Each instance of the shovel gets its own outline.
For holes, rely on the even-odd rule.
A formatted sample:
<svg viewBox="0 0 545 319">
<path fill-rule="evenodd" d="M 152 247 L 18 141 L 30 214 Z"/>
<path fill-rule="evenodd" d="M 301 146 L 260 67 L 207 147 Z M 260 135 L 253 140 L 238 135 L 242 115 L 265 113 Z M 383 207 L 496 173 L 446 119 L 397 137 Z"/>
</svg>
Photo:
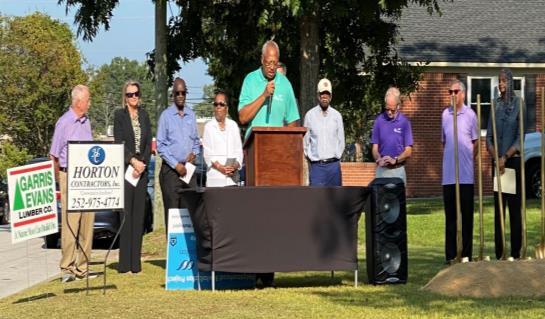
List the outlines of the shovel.
<svg viewBox="0 0 545 319">
<path fill-rule="evenodd" d="M 454 96 L 451 96 L 451 104 L 453 108 L 453 127 L 454 149 L 455 171 L 455 184 L 456 226 L 457 231 L 456 238 L 456 245 L 457 251 L 456 262 L 462 262 L 463 244 L 462 235 L 462 219 L 460 194 L 459 171 L 459 165 L 458 142 L 457 117 L 457 108 Z"/>
<path fill-rule="evenodd" d="M 525 131 L 525 125 L 524 120 L 525 116 L 525 112 L 522 98 L 521 97 L 519 108 L 519 118 L 520 140 L 520 155 L 521 159 L 520 164 L 520 170 L 521 188 L 520 192 L 521 196 L 521 219 L 522 245 L 520 255 L 522 260 L 526 259 L 527 251 L 527 242 L 526 219 L 526 200 L 525 177 L 525 157 L 524 153 Z"/>
<path fill-rule="evenodd" d="M 501 178 L 499 164 L 499 158 L 498 153 L 496 125 L 495 110 L 496 110 L 494 101 L 491 105 L 491 112 L 490 112 L 492 124 L 493 133 L 494 161 L 495 174 L 497 183 L 498 197 L 499 216 L 502 247 L 502 251 L 501 260 L 506 260 L 506 246 L 505 237 L 504 214 L 503 199 L 501 185 Z"/>
<path fill-rule="evenodd" d="M 545 177 L 545 156 L 544 158 L 545 150 L 545 133 L 543 127 L 545 119 L 545 89 L 541 86 L 541 110 L 542 108 L 541 117 L 541 123 L 542 127 L 541 134 L 541 239 L 540 244 L 535 247 L 535 253 L 536 259 L 545 259 L 545 189 L 544 185 Z"/>
<path fill-rule="evenodd" d="M 478 171 L 478 193 L 479 215 L 479 235 L 480 240 L 479 245 L 479 255 L 478 260 L 482 261 L 489 259 L 484 256 L 484 236 L 483 213 L 483 194 L 482 171 L 482 157 L 481 153 L 482 151 L 481 147 L 480 138 L 477 142 L 477 157 L 478 163 L 477 167 Z M 477 96 L 477 113 L 478 133 L 480 136 L 481 128 L 481 106 L 480 93 Z"/>
</svg>

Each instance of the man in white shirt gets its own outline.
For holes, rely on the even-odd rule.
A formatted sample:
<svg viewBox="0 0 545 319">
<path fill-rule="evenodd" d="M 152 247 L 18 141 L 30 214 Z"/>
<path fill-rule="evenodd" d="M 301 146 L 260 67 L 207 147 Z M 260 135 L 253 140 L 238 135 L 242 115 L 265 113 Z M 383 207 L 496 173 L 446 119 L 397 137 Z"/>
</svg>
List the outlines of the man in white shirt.
<svg viewBox="0 0 545 319">
<path fill-rule="evenodd" d="M 340 159 L 345 147 L 345 143 L 344 128 L 341 114 L 330 105 L 332 97 L 332 89 L 330 81 L 324 78 L 319 81 L 317 88 L 319 104 L 307 112 L 305 116 L 304 125 L 307 129 L 304 139 L 304 152 L 310 163 L 309 168 L 309 181 L 311 186 L 342 186 L 342 176 L 340 164 Z"/>
</svg>

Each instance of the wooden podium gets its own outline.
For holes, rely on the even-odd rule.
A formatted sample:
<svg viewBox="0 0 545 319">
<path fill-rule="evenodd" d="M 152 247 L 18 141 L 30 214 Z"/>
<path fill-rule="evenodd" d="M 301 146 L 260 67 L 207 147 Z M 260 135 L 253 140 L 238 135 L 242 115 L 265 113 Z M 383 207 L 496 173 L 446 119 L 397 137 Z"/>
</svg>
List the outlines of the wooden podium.
<svg viewBox="0 0 545 319">
<path fill-rule="evenodd" d="M 248 138 L 244 144 L 245 155 L 246 159 L 246 186 L 300 186 L 304 185 L 303 170 L 304 153 L 303 146 L 303 137 L 306 132 L 306 128 L 302 127 L 253 127 Z"/>
</svg>

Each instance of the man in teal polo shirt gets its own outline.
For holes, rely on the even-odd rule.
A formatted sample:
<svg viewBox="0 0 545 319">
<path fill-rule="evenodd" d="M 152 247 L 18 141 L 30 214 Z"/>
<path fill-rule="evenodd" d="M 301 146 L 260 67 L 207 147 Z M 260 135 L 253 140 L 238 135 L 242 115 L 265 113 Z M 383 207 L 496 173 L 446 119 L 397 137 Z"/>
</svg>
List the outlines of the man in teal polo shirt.
<svg viewBox="0 0 545 319">
<path fill-rule="evenodd" d="M 292 126 L 299 126 L 299 120 L 300 118 L 293 89 L 287 77 L 277 71 L 277 66 L 279 62 L 279 49 L 277 44 L 273 41 L 268 41 L 263 45 L 262 52 L 261 67 L 247 75 L 244 80 L 241 91 L 238 108 L 239 112 L 239 120 L 242 125 L 248 124 L 245 137 L 248 138 L 251 128 L 261 126 L 271 127 Z"/>
<path fill-rule="evenodd" d="M 285 75 L 277 71 L 280 53 L 278 45 L 273 41 L 267 41 L 262 48 L 261 67 L 247 75 L 244 80 L 242 87 L 238 106 L 240 123 L 244 125 L 248 124 L 245 136 L 247 139 L 253 127 L 276 127 L 287 126 L 292 127 L 299 126 L 299 120 L 300 118 L 294 93 L 291 84 Z M 274 273 L 262 273 L 257 275 L 257 279 L 260 279 L 264 287 L 274 287 Z"/>
</svg>

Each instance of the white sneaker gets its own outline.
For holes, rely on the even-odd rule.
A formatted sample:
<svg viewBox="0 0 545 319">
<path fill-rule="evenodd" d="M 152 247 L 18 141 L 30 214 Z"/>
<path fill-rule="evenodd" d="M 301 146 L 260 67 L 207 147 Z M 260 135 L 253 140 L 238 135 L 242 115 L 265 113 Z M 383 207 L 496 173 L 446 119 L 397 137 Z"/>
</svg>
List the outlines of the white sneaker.
<svg viewBox="0 0 545 319">
<path fill-rule="evenodd" d="M 85 275 L 79 275 L 75 276 L 75 279 L 78 280 L 86 280 L 87 276 L 87 274 L 83 274 Z M 93 272 L 89 272 L 88 277 L 89 279 L 93 279 L 98 277 L 98 274 Z"/>
<path fill-rule="evenodd" d="M 66 273 L 68 274 L 63 274 L 61 278 L 61 283 L 65 283 L 70 282 L 76 280 L 76 276 L 72 274 L 70 274 Z"/>
</svg>

